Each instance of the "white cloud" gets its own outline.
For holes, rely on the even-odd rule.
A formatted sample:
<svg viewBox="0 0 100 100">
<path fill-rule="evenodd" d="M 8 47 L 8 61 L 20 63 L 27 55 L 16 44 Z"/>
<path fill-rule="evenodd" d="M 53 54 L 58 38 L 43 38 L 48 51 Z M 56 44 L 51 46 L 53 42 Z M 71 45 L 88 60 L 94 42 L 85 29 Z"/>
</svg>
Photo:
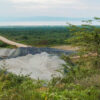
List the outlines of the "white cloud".
<svg viewBox="0 0 100 100">
<path fill-rule="evenodd" d="M 96 1 L 92 0 L 0 0 L 0 17 L 2 16 L 6 17 L 5 16 L 9 17 L 10 16 L 14 17 L 13 16 L 17 17 L 16 16 L 20 17 L 23 16 L 27 16 L 25 17 L 29 16 L 31 17 L 32 16 L 54 16 L 71 17 L 89 17 L 100 16 L 100 13 L 98 13 L 100 9 L 100 0 L 94 0 Z"/>
<path fill-rule="evenodd" d="M 14 3 L 62 3 L 71 4 L 76 2 L 80 0 L 10 0 Z"/>
<path fill-rule="evenodd" d="M 39 2 L 37 1 L 41 2 L 44 2 L 48 0 L 39 0 L 41 1 L 37 0 L 11 0 L 12 2 L 17 3 L 25 3 L 29 2 L 27 3 L 32 2 Z"/>
</svg>

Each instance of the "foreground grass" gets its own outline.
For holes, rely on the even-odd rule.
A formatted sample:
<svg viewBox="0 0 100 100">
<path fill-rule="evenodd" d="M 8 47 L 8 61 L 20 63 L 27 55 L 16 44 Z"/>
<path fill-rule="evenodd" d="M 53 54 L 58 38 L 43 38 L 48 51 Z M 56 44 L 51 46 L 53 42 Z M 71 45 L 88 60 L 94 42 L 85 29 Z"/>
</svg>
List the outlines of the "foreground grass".
<svg viewBox="0 0 100 100">
<path fill-rule="evenodd" d="M 50 81 L 36 80 L 29 78 L 29 76 L 25 76 L 19 75 L 18 76 L 11 73 L 6 73 L 8 72 L 4 69 L 1 69 L 0 72 L 0 100 L 100 100 L 100 70 L 98 69 L 89 68 L 85 67 L 71 67 L 70 69 L 66 67 L 65 68 L 66 64 L 64 67 L 66 72 L 67 69 L 68 73 L 63 73 L 62 72 L 63 76 L 62 78 L 58 77 L 52 78 Z"/>
</svg>

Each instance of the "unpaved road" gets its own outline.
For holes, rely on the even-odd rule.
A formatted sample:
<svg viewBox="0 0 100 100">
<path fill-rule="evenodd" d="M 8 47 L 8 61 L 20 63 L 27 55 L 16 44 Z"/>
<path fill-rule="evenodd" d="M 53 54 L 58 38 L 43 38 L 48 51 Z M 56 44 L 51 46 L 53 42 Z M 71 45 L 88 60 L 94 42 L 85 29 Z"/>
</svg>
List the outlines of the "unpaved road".
<svg viewBox="0 0 100 100">
<path fill-rule="evenodd" d="M 73 47 L 69 45 L 62 45 L 58 46 L 53 46 L 52 48 L 60 49 L 65 50 L 77 51 L 79 48 L 77 47 Z"/>
<path fill-rule="evenodd" d="M 18 47 L 30 47 L 28 45 L 20 44 L 22 43 L 17 43 L 13 41 L 9 40 L 6 38 L 2 36 L 0 36 L 0 41 L 1 41 L 10 45 L 12 45 Z"/>
<path fill-rule="evenodd" d="M 0 41 L 4 42 L 4 43 L 18 47 L 31 47 L 31 46 L 19 43 L 12 41 L 2 36 L 0 36 Z M 53 48 L 65 50 L 70 50 L 74 51 L 78 50 L 78 47 L 73 47 L 69 45 L 64 45 L 60 46 L 54 46 L 50 48 Z"/>
</svg>

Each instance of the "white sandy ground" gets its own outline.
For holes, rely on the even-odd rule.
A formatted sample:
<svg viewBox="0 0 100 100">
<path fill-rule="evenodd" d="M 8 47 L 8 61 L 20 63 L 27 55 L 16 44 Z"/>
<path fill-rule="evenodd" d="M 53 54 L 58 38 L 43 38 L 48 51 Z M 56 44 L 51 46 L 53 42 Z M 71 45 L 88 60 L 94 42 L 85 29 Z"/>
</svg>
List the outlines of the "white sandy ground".
<svg viewBox="0 0 100 100">
<path fill-rule="evenodd" d="M 0 36 L 0 40 L 3 42 L 8 44 L 11 45 L 18 47 L 27 47 L 29 46 L 19 43 L 17 43 L 13 41 L 9 40 L 6 38 L 2 36 Z"/>
<path fill-rule="evenodd" d="M 0 48 L 0 57 L 10 57 L 8 56 L 12 55 L 13 52 L 17 50 L 16 49 L 4 48 Z"/>
<path fill-rule="evenodd" d="M 39 79 L 38 78 L 40 79 L 47 80 L 51 79 L 51 76 L 55 74 L 55 75 L 59 76 L 57 75 L 62 75 L 55 70 L 58 70 L 62 68 L 62 64 L 64 64 L 66 63 L 57 56 L 53 56 L 55 55 L 51 56 L 50 54 L 43 52 L 44 53 L 32 55 L 30 54 L 26 56 L 14 58 L 8 59 L 4 61 L 0 61 L 0 67 L 1 67 L 5 64 L 6 64 L 8 71 L 14 73 L 18 75 L 21 74 L 26 75 L 30 74 L 30 78 L 31 77 L 35 79 Z"/>
</svg>

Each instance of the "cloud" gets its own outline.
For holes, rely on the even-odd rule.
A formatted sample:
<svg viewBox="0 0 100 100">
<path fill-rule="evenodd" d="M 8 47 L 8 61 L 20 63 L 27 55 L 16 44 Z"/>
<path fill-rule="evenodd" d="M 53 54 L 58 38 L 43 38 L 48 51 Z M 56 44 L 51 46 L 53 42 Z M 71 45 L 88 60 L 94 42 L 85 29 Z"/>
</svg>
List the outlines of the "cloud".
<svg viewBox="0 0 100 100">
<path fill-rule="evenodd" d="M 54 10 L 58 11 L 56 10 L 62 11 L 60 10 L 68 11 L 71 13 L 71 10 L 75 11 L 79 10 L 77 11 L 86 10 L 99 9 L 100 7 L 98 6 L 93 6 L 93 2 L 89 3 L 85 1 L 87 0 L 9 0 L 13 3 L 13 7 L 17 8 L 15 9 L 25 10 L 30 12 L 32 10 L 38 10 L 36 11 L 40 10 L 43 11 L 41 10 L 47 11 L 48 9 L 48 11 L 52 10 L 52 13 Z"/>
<path fill-rule="evenodd" d="M 14 17 L 19 17 L 17 18 L 24 17 L 28 17 L 41 16 L 39 17 L 44 16 L 65 17 L 65 18 L 68 17 L 92 17 L 96 16 L 99 17 L 100 15 L 100 13 L 98 13 L 100 10 L 100 5 L 99 7 L 100 1 L 98 0 L 93 1 L 95 0 L 0 0 L 0 17 L 5 18 L 5 17 L 12 19 Z"/>
<path fill-rule="evenodd" d="M 74 3 L 79 0 L 10 0 L 14 3 L 64 3 L 69 4 Z"/>
<path fill-rule="evenodd" d="M 36 9 L 40 8 L 38 9 L 45 8 L 50 8 L 48 9 L 54 8 L 52 9 L 58 8 L 69 7 L 67 6 L 75 5 L 77 3 L 78 5 L 79 1 L 78 3 L 79 0 L 11 0 L 11 1 L 14 5 L 14 7 L 22 9 L 24 8 L 25 10 L 25 8 L 30 9 Z"/>
</svg>

